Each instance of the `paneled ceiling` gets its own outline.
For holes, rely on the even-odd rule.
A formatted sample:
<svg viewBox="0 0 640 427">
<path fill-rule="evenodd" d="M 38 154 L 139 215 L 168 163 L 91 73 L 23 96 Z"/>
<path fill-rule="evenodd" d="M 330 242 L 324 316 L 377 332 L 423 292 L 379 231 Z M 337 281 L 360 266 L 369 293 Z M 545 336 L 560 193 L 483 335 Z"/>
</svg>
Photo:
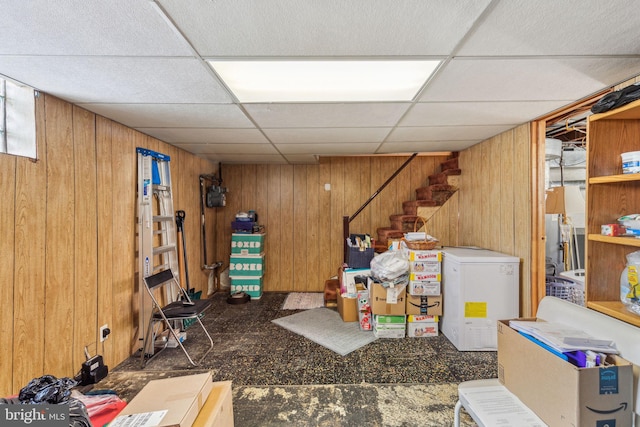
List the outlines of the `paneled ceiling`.
<svg viewBox="0 0 640 427">
<path fill-rule="evenodd" d="M 640 14 L 633 0 L 330 0 L 0 0 L 0 73 L 208 159 L 223 163 L 316 163 L 319 156 L 458 151 L 640 74 Z M 437 59 L 442 64 L 410 102 L 239 103 L 208 64 L 207 60 L 273 60 L 282 59 Z"/>
</svg>

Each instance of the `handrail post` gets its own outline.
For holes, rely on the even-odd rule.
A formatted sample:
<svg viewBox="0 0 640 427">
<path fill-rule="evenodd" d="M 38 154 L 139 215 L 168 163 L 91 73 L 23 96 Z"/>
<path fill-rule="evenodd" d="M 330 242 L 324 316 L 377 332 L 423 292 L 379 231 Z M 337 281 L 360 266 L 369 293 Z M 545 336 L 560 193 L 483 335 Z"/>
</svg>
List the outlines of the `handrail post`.
<svg viewBox="0 0 640 427">
<path fill-rule="evenodd" d="M 348 262 L 347 255 L 348 251 L 347 238 L 348 240 L 350 234 L 349 227 L 349 216 L 343 216 L 343 263 L 347 263 Z"/>
</svg>

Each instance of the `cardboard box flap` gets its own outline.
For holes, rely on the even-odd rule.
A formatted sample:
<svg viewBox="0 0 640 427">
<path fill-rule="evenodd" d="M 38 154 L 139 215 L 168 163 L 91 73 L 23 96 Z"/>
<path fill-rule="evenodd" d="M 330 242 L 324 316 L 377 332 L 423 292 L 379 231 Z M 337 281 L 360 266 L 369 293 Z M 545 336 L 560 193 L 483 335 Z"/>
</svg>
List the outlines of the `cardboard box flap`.
<svg viewBox="0 0 640 427">
<path fill-rule="evenodd" d="M 157 425 L 159 427 L 191 427 L 213 388 L 212 373 L 205 373 L 192 375 L 154 380 L 149 381 L 143 388 L 128 404 L 113 422 L 115 426 L 118 418 L 138 414 L 143 414 L 162 411 L 167 411 Z"/>
</svg>

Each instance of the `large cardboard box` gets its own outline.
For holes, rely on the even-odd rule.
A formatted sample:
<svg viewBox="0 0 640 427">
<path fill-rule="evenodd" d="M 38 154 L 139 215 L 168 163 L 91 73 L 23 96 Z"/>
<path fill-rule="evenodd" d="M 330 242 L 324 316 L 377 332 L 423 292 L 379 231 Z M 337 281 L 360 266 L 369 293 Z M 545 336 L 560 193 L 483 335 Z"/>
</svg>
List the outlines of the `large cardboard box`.
<svg viewBox="0 0 640 427">
<path fill-rule="evenodd" d="M 251 234 L 245 233 L 233 233 L 231 239 L 231 254 L 248 255 L 260 255 L 264 248 L 264 243 L 265 233 L 259 233 Z"/>
<path fill-rule="evenodd" d="M 419 295 L 407 295 L 406 302 L 406 314 L 421 315 L 432 315 L 439 316 L 443 315 L 442 295 L 433 296 Z"/>
<path fill-rule="evenodd" d="M 239 292 L 244 292 L 248 294 L 253 300 L 260 299 L 262 295 L 263 291 L 263 277 L 248 277 L 234 276 L 230 278 L 230 293 Z"/>
<path fill-rule="evenodd" d="M 232 399 L 232 381 L 213 382 L 213 387 L 204 405 L 200 411 L 192 427 L 234 427 L 234 421 Z"/>
<path fill-rule="evenodd" d="M 633 379 L 632 364 L 619 356 L 610 356 L 606 359 L 612 366 L 585 368 L 579 368 L 526 338 L 509 326 L 509 320 L 499 320 L 498 325 L 498 375 L 500 382 L 504 385 L 547 424 L 551 426 L 569 426 L 574 427 L 591 426 L 595 427 L 604 426 L 626 427 L 632 425 L 633 399 Z"/>
<path fill-rule="evenodd" d="M 378 314 L 383 315 L 405 315 L 406 295 L 406 286 L 391 288 L 387 288 L 378 283 L 370 282 L 369 285 L 371 311 L 374 315 Z"/>
<path fill-rule="evenodd" d="M 355 322 L 359 321 L 358 310 L 357 297 L 347 297 L 343 296 L 340 292 L 337 292 L 337 303 L 338 311 L 341 317 L 344 322 Z"/>
<path fill-rule="evenodd" d="M 183 376 L 149 381 L 142 389 L 128 404 L 120 413 L 112 423 L 115 426 L 125 418 L 133 425 L 134 418 L 146 419 L 150 418 L 154 420 L 151 425 L 159 427 L 191 427 L 205 403 L 213 387 L 211 372 L 193 375 Z"/>
<path fill-rule="evenodd" d="M 230 255 L 229 276 L 232 277 L 236 276 L 239 277 L 246 277 L 248 276 L 259 277 L 263 276 L 265 272 L 264 265 L 264 254 L 258 255 Z"/>
</svg>

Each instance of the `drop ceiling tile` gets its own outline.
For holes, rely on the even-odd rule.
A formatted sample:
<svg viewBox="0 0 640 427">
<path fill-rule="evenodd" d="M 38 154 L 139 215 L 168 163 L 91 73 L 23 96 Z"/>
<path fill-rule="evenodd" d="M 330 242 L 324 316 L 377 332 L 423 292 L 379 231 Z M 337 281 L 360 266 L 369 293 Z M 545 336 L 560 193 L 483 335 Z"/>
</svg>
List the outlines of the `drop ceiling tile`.
<svg viewBox="0 0 640 427">
<path fill-rule="evenodd" d="M 267 143 L 268 141 L 260 131 L 256 129 L 231 129 L 209 128 L 172 128 L 150 127 L 141 127 L 136 129 L 146 134 L 151 135 L 163 141 L 171 143 Z"/>
<path fill-rule="evenodd" d="M 448 63 L 421 94 L 420 101 L 509 101 L 534 100 L 576 100 L 618 83 L 640 73 L 640 58 L 558 58 L 496 59 L 455 59 Z"/>
<path fill-rule="evenodd" d="M 84 108 L 131 127 L 136 128 L 147 128 L 160 127 L 177 128 L 181 127 L 190 128 L 226 127 L 253 128 L 253 125 L 236 105 L 230 104 L 79 104 Z"/>
<path fill-rule="evenodd" d="M 209 71 L 207 67 L 195 59 L 189 58 L 96 57 L 43 56 L 0 56 L 0 73 L 43 91 L 74 103 L 216 103 L 230 103 L 231 99 L 226 91 Z"/>
<path fill-rule="evenodd" d="M 435 103 L 419 103 L 414 106 L 401 121 L 400 126 L 429 126 L 476 125 L 511 125 L 511 127 L 530 121 L 568 104 L 568 101 L 537 101 L 533 102 L 465 102 L 451 103 L 447 102 Z"/>
<path fill-rule="evenodd" d="M 597 0 L 569 1 L 545 0 L 511 0 L 497 2 L 495 7 L 483 22 L 472 34 L 456 54 L 467 56 L 490 55 L 595 55 L 640 54 L 640 16 L 637 2 L 633 0 L 615 0 L 604 2 Z"/>
<path fill-rule="evenodd" d="M 434 141 L 451 141 L 480 140 L 487 139 L 505 131 L 513 127 L 512 125 L 499 125 L 497 126 L 439 126 L 417 127 L 401 127 L 395 128 L 386 140 L 386 142 L 411 142 Z"/>
<path fill-rule="evenodd" d="M 150 1 L 111 0 L 107 1 L 39 0 L 26 1 L 3 1 L 1 6 L 3 31 L 0 40 L 0 54 L 41 55 L 108 55 L 191 56 L 192 52 L 188 46 L 167 24 Z"/>
<path fill-rule="evenodd" d="M 237 155 L 223 154 L 210 154 L 202 155 L 200 156 L 216 163 L 220 162 L 227 164 L 288 164 L 287 160 L 282 155 L 271 155 L 247 153 L 241 156 Z"/>
<path fill-rule="evenodd" d="M 327 127 L 331 128 L 348 127 L 382 127 L 395 125 L 411 104 L 407 103 L 358 103 L 334 104 L 329 103 L 325 104 L 245 104 L 244 108 L 261 128 L 312 128 Z"/>
<path fill-rule="evenodd" d="M 314 155 L 294 154 L 288 154 L 284 156 L 287 161 L 291 164 L 318 164 L 318 157 Z"/>
<path fill-rule="evenodd" d="M 172 145 L 174 145 L 195 154 L 213 154 L 236 155 L 240 155 L 237 157 L 243 157 L 246 153 L 250 153 L 252 155 L 274 155 L 278 154 L 274 147 L 270 143 L 260 144 L 213 144 L 209 143 L 203 144 L 195 144 L 189 143 L 187 144 L 177 143 Z"/>
<path fill-rule="evenodd" d="M 306 128 L 284 129 L 263 129 L 268 138 L 273 142 L 279 144 L 287 144 L 292 143 L 296 144 L 307 143 L 323 143 L 340 142 L 344 143 L 359 142 L 382 142 L 389 133 L 392 128 L 371 127 L 373 128 Z"/>
<path fill-rule="evenodd" d="M 385 143 L 378 149 L 378 153 L 383 153 L 387 154 L 392 153 L 403 153 L 426 152 L 461 151 L 482 141 L 480 140 L 471 140 L 469 141 L 436 141 L 414 142 L 391 142 Z"/>
<path fill-rule="evenodd" d="M 171 18 L 192 43 L 202 56 L 287 56 L 402 55 L 448 55 L 488 4 L 488 0 L 451 2 L 444 0 L 432 1 L 414 0 L 398 1 L 376 0 L 359 0 L 347 2 L 336 0 L 318 2 L 290 0 L 272 1 L 232 0 L 215 1 L 202 0 L 191 2 L 186 6 L 182 0 L 159 0 Z"/>
<path fill-rule="evenodd" d="M 276 146 L 281 153 L 285 154 L 307 154 L 330 155 L 366 154 L 374 152 L 379 145 L 379 143 L 333 143 L 311 144 L 276 144 Z"/>
</svg>

